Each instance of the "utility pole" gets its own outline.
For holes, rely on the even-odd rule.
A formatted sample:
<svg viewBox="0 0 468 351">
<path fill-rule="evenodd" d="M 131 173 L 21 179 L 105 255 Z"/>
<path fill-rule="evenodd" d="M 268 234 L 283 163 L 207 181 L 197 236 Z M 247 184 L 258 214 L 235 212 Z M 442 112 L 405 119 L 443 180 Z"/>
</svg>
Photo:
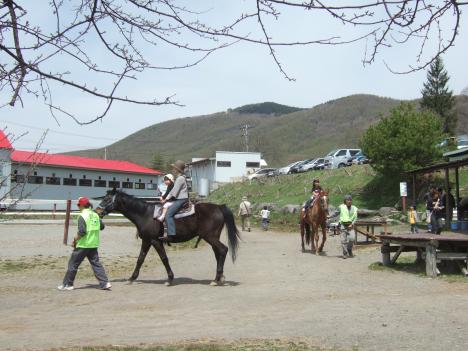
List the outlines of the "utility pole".
<svg viewBox="0 0 468 351">
<path fill-rule="evenodd" d="M 242 136 L 244 137 L 245 151 L 247 152 L 249 151 L 248 140 L 248 130 L 251 126 L 247 124 L 241 126 Z"/>
<path fill-rule="evenodd" d="M 107 160 L 107 149 L 105 146 L 104 153 L 104 159 Z"/>
</svg>

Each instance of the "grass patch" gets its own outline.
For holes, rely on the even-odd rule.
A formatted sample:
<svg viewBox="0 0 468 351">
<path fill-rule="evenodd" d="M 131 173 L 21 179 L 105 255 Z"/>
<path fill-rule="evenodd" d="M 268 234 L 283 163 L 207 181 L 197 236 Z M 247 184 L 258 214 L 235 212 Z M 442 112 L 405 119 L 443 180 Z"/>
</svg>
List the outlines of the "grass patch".
<svg viewBox="0 0 468 351">
<path fill-rule="evenodd" d="M 299 342 L 276 340 L 266 341 L 263 340 L 255 342 L 232 342 L 224 344 L 216 343 L 205 343 L 173 344 L 130 347 L 113 346 L 97 347 L 87 347 L 66 349 L 66 350 L 81 351 L 342 351 L 347 350 L 358 351 L 358 348 L 353 347 L 352 349 L 316 347 L 305 342 Z"/>
<path fill-rule="evenodd" d="M 415 275 L 421 277 L 427 277 L 426 274 L 425 262 L 416 262 L 416 258 L 411 256 L 400 256 L 395 264 L 389 266 L 385 266 L 380 262 L 375 262 L 369 265 L 369 269 L 373 271 L 385 271 L 393 273 L 396 272 L 403 272 Z M 441 273 L 437 278 L 452 283 L 460 282 L 464 283 L 468 283 L 468 279 L 462 274 L 457 266 L 455 266 L 453 262 L 447 261 L 443 261 L 443 263 L 437 265 Z"/>
</svg>

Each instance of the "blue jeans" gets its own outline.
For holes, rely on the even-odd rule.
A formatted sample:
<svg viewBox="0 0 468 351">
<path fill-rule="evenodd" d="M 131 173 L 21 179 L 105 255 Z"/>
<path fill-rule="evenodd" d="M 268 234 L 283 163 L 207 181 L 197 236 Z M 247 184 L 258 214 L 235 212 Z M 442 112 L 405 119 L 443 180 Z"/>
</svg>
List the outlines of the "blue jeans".
<svg viewBox="0 0 468 351">
<path fill-rule="evenodd" d="M 167 236 L 172 236 L 176 235 L 175 229 L 175 225 L 174 216 L 177 212 L 188 200 L 189 199 L 176 199 L 166 212 Z"/>
</svg>

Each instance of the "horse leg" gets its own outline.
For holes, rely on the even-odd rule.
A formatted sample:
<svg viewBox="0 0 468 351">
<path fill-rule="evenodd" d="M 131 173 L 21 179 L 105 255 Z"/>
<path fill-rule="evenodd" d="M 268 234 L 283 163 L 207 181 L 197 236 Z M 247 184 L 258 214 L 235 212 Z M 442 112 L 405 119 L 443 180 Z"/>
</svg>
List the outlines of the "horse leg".
<svg viewBox="0 0 468 351">
<path fill-rule="evenodd" d="M 165 284 L 166 286 L 170 286 L 171 285 L 174 278 L 174 274 L 169 264 L 169 261 L 164 248 L 163 243 L 159 240 L 152 240 L 151 243 L 157 252 L 160 258 L 166 269 L 168 275 L 168 279 Z"/>
<path fill-rule="evenodd" d="M 151 242 L 144 240 L 142 240 L 140 253 L 138 258 L 137 261 L 136 266 L 133 273 L 129 279 L 128 279 L 130 283 L 131 283 L 137 279 L 139 275 L 140 269 L 145 260 L 147 254 L 151 246 Z"/>
<path fill-rule="evenodd" d="M 305 252 L 304 239 L 305 230 L 304 226 L 304 222 L 301 215 L 300 227 L 301 243 L 302 250 L 303 254 Z"/>
<path fill-rule="evenodd" d="M 326 224 L 323 224 L 322 227 L 322 240 L 319 250 L 319 252 L 322 252 L 324 247 L 325 241 L 326 243 L 327 235 Z"/>
<path fill-rule="evenodd" d="M 228 248 L 216 238 L 205 238 L 206 241 L 211 245 L 214 252 L 217 263 L 217 267 L 215 280 L 210 285 L 216 286 L 223 283 L 224 279 L 223 271 L 225 259 L 228 252 Z"/>
<path fill-rule="evenodd" d="M 319 243 L 319 237 L 318 228 L 318 224 L 314 223 L 312 226 L 313 232 L 313 241 L 315 245 L 315 249 L 314 253 L 318 254 L 320 252 Z"/>
</svg>

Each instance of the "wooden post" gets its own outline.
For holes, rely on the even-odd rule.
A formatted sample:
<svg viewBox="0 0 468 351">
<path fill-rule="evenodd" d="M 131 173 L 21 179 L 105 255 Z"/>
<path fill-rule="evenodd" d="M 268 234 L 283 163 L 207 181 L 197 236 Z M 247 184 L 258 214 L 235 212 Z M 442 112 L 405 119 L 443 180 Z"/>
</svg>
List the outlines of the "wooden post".
<svg viewBox="0 0 468 351">
<path fill-rule="evenodd" d="M 436 248 L 432 245 L 429 242 L 426 246 L 426 275 L 432 277 L 437 277 L 437 269 L 436 252 Z"/>
<path fill-rule="evenodd" d="M 413 172 L 412 177 L 412 200 L 411 205 L 416 206 L 416 176 Z M 416 211 L 416 208 L 415 209 Z"/>
<path fill-rule="evenodd" d="M 70 219 L 71 207 L 71 200 L 67 200 L 66 212 L 64 229 L 63 244 L 66 245 L 68 244 L 68 235 Z"/>
<path fill-rule="evenodd" d="M 383 265 L 388 266 L 389 266 L 391 262 L 390 255 L 390 244 L 386 242 L 382 243 L 381 251 L 382 255 L 382 261 Z"/>
</svg>

